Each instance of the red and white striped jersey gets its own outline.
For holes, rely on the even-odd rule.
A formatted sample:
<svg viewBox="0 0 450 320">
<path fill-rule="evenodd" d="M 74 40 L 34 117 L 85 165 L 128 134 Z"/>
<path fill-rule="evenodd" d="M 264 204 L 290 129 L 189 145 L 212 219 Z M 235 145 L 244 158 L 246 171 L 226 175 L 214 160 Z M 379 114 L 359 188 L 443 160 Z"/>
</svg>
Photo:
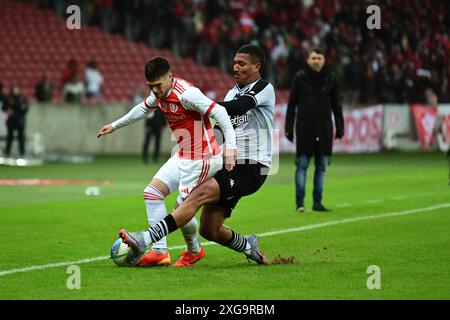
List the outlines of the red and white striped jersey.
<svg viewBox="0 0 450 320">
<path fill-rule="evenodd" d="M 189 82 L 180 78 L 174 78 L 173 86 L 171 90 L 165 98 L 159 99 L 151 92 L 144 102 L 145 106 L 151 110 L 159 108 L 164 114 L 169 126 L 172 130 L 179 147 L 178 155 L 182 158 L 196 160 L 207 158 L 213 155 L 218 155 L 221 151 L 216 141 L 210 121 L 209 115 L 216 103 L 204 95 L 199 89 L 195 87 Z"/>
</svg>

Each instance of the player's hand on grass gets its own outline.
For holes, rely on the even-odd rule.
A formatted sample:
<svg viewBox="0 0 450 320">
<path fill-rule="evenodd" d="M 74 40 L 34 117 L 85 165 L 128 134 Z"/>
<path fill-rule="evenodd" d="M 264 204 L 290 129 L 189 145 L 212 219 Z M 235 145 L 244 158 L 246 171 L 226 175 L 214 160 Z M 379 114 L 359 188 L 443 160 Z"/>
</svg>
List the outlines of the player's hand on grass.
<svg viewBox="0 0 450 320">
<path fill-rule="evenodd" d="M 236 162 L 237 150 L 235 149 L 224 149 L 223 154 L 225 166 L 226 170 L 231 171 L 234 167 Z"/>
<path fill-rule="evenodd" d="M 103 126 L 100 130 L 97 135 L 97 138 L 101 137 L 101 136 L 109 134 L 113 132 L 114 130 L 114 129 L 111 124 L 110 124 Z"/>
</svg>

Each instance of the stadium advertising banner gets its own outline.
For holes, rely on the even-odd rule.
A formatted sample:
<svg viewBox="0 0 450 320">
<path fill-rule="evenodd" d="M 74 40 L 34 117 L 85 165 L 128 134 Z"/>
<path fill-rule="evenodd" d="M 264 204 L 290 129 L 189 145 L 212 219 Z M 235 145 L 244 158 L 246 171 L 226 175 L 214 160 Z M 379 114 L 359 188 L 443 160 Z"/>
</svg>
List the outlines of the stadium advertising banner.
<svg viewBox="0 0 450 320">
<path fill-rule="evenodd" d="M 406 147 L 403 139 L 403 144 L 399 142 L 399 138 L 403 138 L 407 140 L 412 141 L 412 134 L 414 125 L 411 120 L 410 110 L 406 105 L 402 104 L 384 104 L 383 136 L 383 146 L 389 150 L 398 148 L 398 149 Z"/>
<path fill-rule="evenodd" d="M 410 107 L 416 126 L 417 132 L 422 149 L 427 149 L 431 147 L 434 143 L 435 139 L 434 130 L 437 118 L 438 113 L 438 109 L 435 107 L 429 107 L 424 105 L 414 104 L 410 106 Z"/>
<path fill-rule="evenodd" d="M 448 114 L 442 116 L 442 120 L 440 128 L 437 128 L 442 131 L 437 135 L 439 148 L 442 151 L 447 151 L 450 147 L 450 114 Z"/>
<path fill-rule="evenodd" d="M 382 142 L 383 105 L 379 105 L 371 107 L 348 110 L 344 110 L 345 131 L 345 135 L 343 139 L 334 141 L 333 151 L 345 153 L 368 152 L 377 152 L 381 150 Z M 287 140 L 284 136 L 284 131 L 285 118 L 287 107 L 287 103 L 276 105 L 274 121 L 274 128 L 279 129 L 280 136 L 279 143 L 279 153 L 295 153 L 295 145 Z"/>
<path fill-rule="evenodd" d="M 450 149 L 450 104 L 444 105 L 439 105 L 437 122 L 435 126 L 436 138 L 437 138 L 438 146 L 441 151 L 446 152 Z"/>
<path fill-rule="evenodd" d="M 382 149 L 383 115 L 383 105 L 376 105 L 378 106 L 349 110 L 344 110 L 345 132 L 345 136 L 340 140 L 334 140 L 333 151 L 338 152 L 356 153 L 357 152 L 378 152 Z"/>
</svg>

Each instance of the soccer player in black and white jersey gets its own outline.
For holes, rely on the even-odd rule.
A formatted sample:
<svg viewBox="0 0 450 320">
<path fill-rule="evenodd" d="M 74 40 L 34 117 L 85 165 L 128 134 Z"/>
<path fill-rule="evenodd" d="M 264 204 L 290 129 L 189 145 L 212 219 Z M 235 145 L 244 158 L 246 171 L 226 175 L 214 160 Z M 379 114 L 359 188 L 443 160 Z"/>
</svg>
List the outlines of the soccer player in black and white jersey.
<svg viewBox="0 0 450 320">
<path fill-rule="evenodd" d="M 234 65 L 233 69 L 236 85 L 227 94 L 224 102 L 218 103 L 226 108 L 235 130 L 237 149 L 237 163 L 231 172 L 223 169 L 191 192 L 182 205 L 156 225 L 142 232 L 127 232 L 124 228 L 118 233 L 135 252 L 141 252 L 145 247 L 181 227 L 192 219 L 198 210 L 203 206 L 203 210 L 201 215 L 200 234 L 206 239 L 220 244 L 238 252 L 243 252 L 250 259 L 260 264 L 268 264 L 269 260 L 259 249 L 258 239 L 254 234 L 246 237 L 225 226 L 224 222 L 230 215 L 240 198 L 255 193 L 264 184 L 271 165 L 273 137 L 272 137 L 275 102 L 275 92 L 273 86 L 261 78 L 260 73 L 265 61 L 264 53 L 257 45 L 245 45 L 238 50 L 234 58 Z"/>
</svg>

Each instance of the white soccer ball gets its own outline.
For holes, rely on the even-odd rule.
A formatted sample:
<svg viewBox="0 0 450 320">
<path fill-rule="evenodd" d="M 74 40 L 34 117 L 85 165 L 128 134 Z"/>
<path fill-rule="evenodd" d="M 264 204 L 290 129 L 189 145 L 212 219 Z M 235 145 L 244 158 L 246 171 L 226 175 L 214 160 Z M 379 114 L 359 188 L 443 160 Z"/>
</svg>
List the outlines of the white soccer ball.
<svg viewBox="0 0 450 320">
<path fill-rule="evenodd" d="M 121 267 L 126 266 L 133 266 L 137 264 L 139 259 L 138 258 L 130 249 L 130 248 L 127 244 L 123 242 L 123 239 L 119 238 L 114 243 L 111 249 L 111 258 L 115 264 Z"/>
</svg>

